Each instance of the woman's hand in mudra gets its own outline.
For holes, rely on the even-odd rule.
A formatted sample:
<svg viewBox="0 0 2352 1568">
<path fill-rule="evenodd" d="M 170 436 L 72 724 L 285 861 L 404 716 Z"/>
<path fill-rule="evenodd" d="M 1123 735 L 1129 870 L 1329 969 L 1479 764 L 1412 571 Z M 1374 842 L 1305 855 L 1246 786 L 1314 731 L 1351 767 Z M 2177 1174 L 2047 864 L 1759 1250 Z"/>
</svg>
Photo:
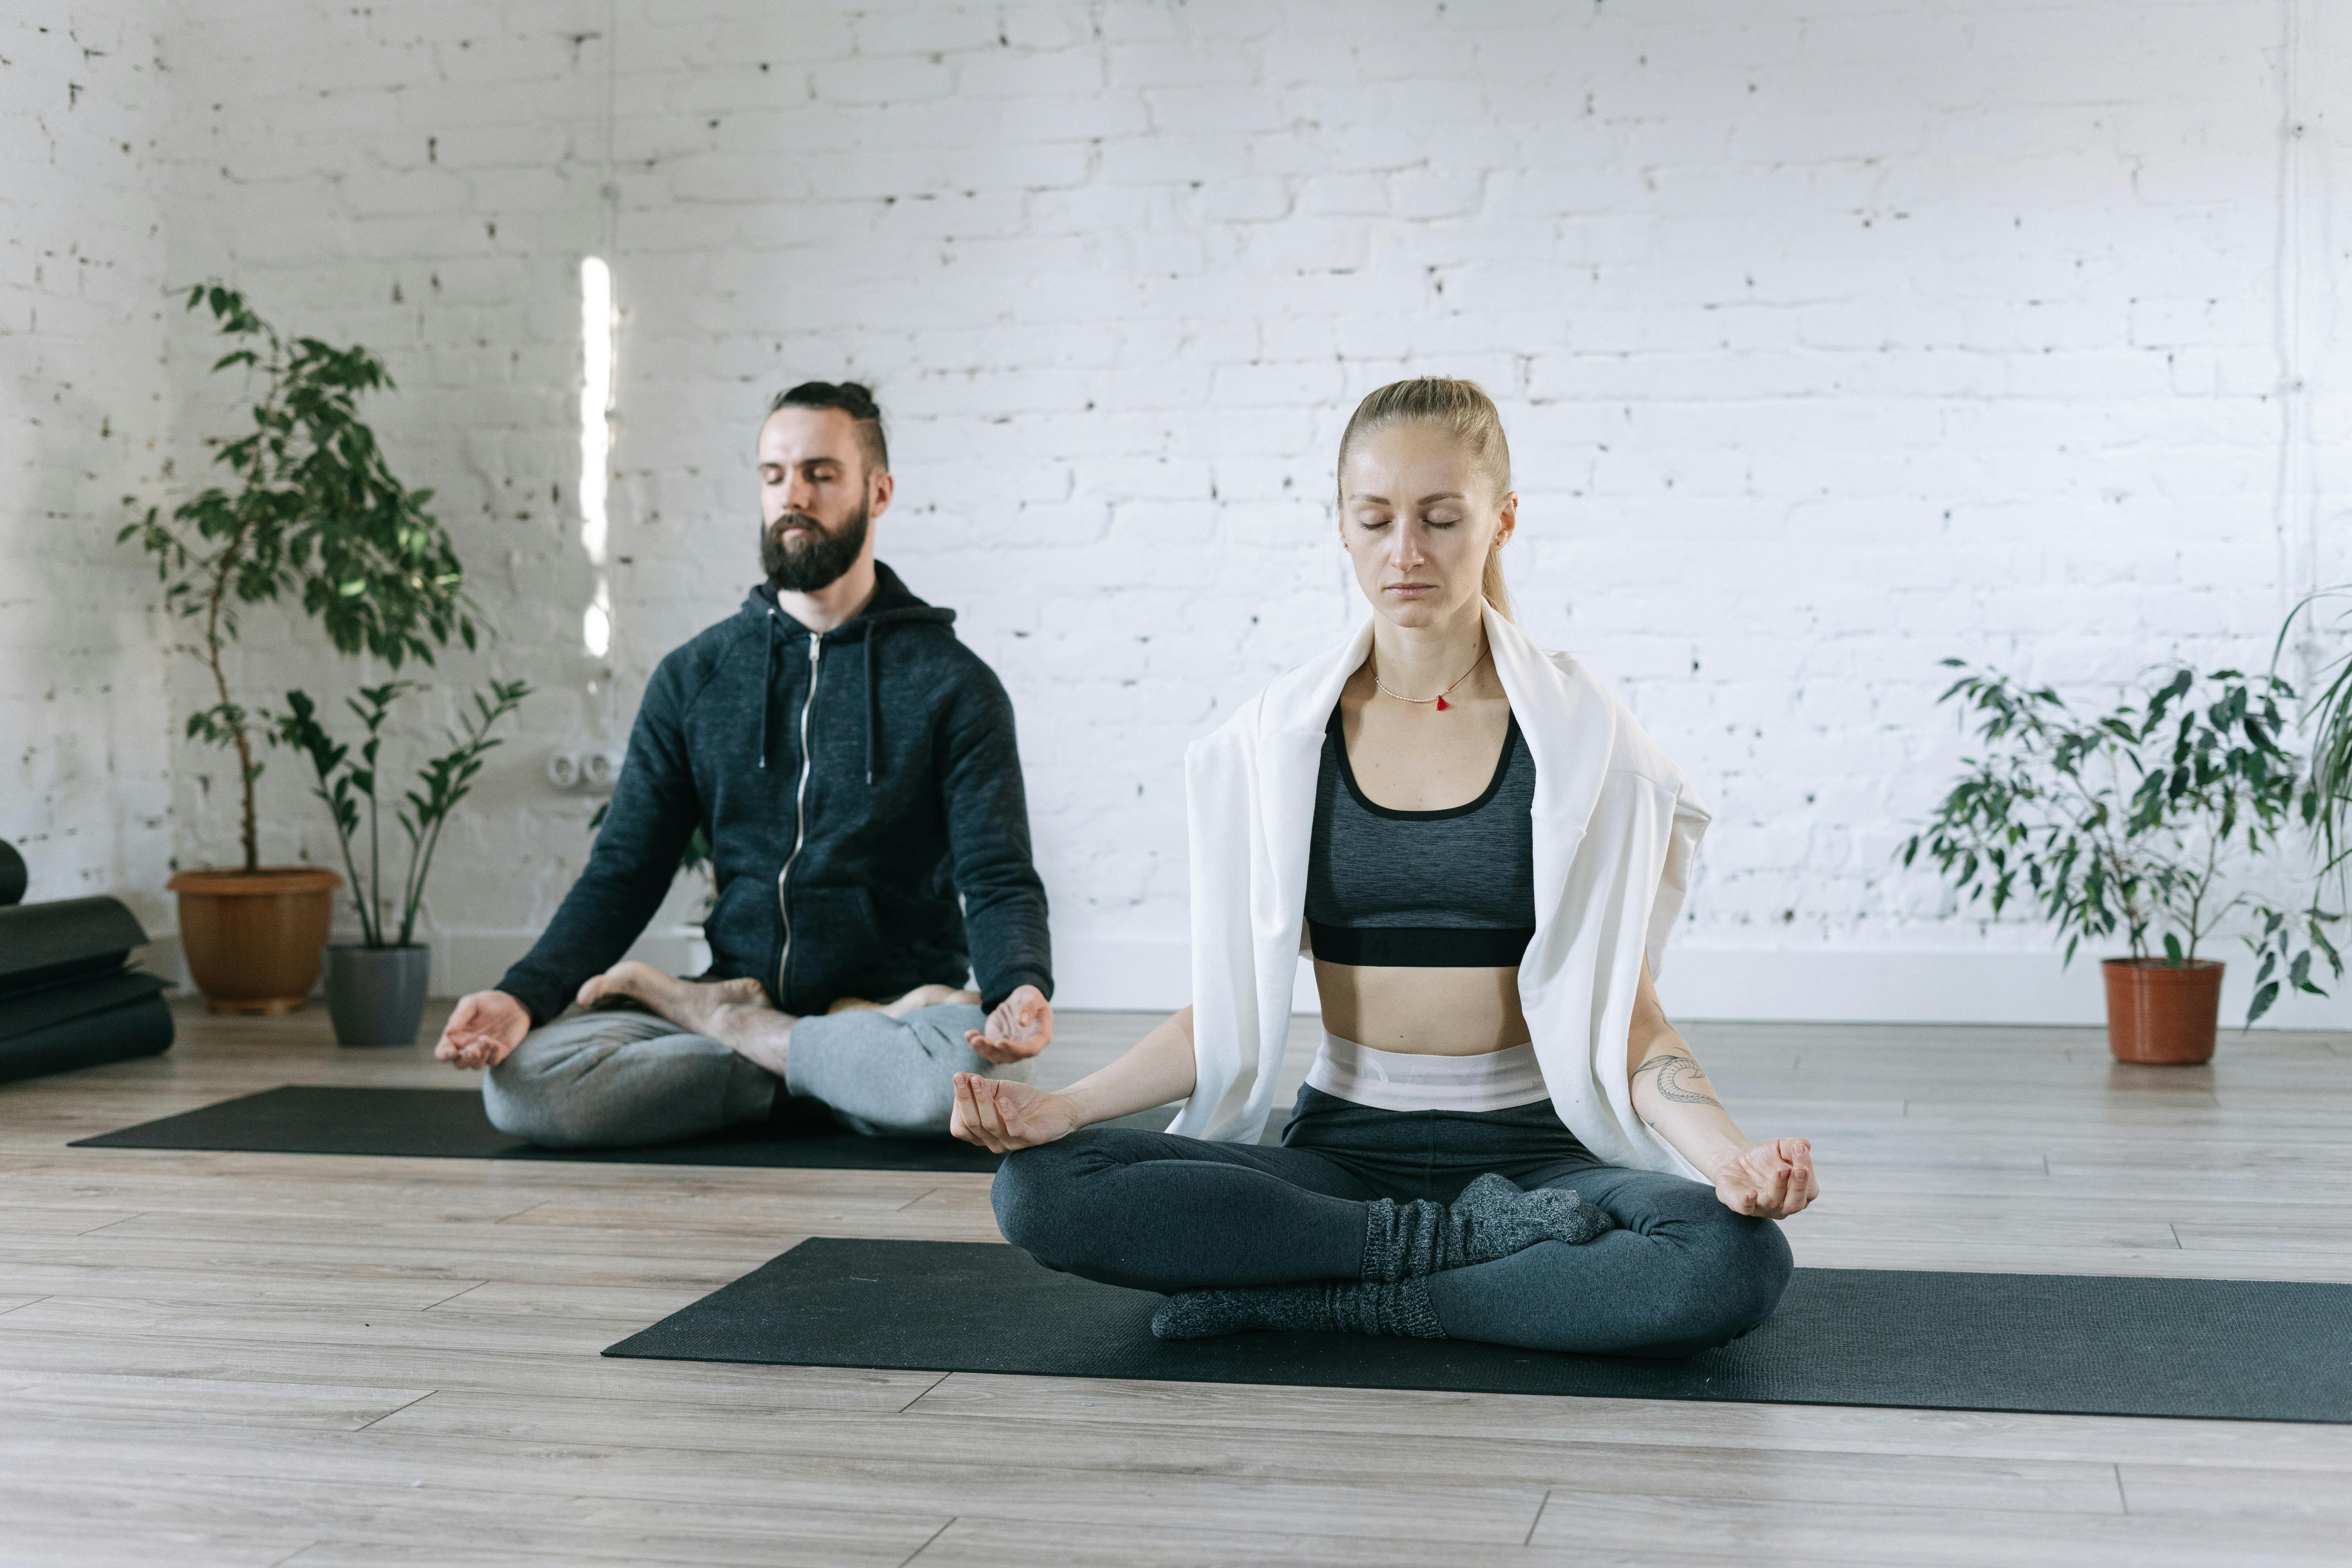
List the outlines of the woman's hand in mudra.
<svg viewBox="0 0 2352 1568">
<path fill-rule="evenodd" d="M 1775 1219 L 1786 1218 L 1804 1209 L 1820 1194 L 1808 1141 L 1800 1137 L 1758 1142 L 1712 1173 L 1717 1199 L 1737 1213 Z"/>
<path fill-rule="evenodd" d="M 954 1103 L 949 1130 L 953 1136 L 996 1152 L 1007 1152 L 1055 1141 L 1075 1130 L 1079 1122 L 1061 1097 L 1024 1083 L 985 1078 L 970 1072 L 954 1075 Z"/>
</svg>

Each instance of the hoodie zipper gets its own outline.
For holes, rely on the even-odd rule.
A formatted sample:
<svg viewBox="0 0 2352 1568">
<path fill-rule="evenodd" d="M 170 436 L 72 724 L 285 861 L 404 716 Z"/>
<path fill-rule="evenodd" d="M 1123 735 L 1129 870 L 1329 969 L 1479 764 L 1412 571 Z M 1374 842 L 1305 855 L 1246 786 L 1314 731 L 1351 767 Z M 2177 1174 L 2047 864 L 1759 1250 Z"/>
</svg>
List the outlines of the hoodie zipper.
<svg viewBox="0 0 2352 1568">
<path fill-rule="evenodd" d="M 783 937 L 775 993 L 779 1005 L 786 999 L 785 980 L 793 941 L 793 929 L 786 896 L 786 882 L 805 838 L 805 795 L 814 766 L 809 739 L 809 721 L 817 689 L 822 651 L 821 633 L 810 633 L 810 686 L 799 721 L 800 742 L 803 752 L 803 764 L 795 793 L 795 833 L 793 846 L 778 874 L 777 891 Z"/>
</svg>

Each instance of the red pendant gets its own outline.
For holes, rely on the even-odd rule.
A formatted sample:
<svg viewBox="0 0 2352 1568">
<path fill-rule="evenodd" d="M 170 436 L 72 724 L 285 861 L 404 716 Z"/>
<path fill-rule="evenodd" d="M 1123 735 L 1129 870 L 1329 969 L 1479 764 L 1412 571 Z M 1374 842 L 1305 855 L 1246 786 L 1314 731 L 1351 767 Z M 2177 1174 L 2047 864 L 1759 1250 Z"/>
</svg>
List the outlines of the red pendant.
<svg viewBox="0 0 2352 1568">
<path fill-rule="evenodd" d="M 1442 694 L 1436 700 L 1436 710 L 1441 712 L 1448 710 L 1449 704 Z"/>
</svg>

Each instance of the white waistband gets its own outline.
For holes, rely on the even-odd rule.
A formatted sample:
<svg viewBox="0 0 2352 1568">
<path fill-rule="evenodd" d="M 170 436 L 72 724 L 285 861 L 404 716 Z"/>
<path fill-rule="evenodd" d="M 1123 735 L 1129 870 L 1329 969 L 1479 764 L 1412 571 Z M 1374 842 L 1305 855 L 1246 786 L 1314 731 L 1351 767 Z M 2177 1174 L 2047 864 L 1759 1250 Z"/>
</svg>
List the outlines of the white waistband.
<svg viewBox="0 0 2352 1568">
<path fill-rule="evenodd" d="M 1494 1052 L 1467 1056 L 1443 1056 L 1385 1052 L 1340 1038 L 1327 1031 L 1305 1081 L 1312 1088 L 1356 1104 L 1392 1110 L 1496 1111 L 1549 1099 L 1531 1041 Z"/>
</svg>

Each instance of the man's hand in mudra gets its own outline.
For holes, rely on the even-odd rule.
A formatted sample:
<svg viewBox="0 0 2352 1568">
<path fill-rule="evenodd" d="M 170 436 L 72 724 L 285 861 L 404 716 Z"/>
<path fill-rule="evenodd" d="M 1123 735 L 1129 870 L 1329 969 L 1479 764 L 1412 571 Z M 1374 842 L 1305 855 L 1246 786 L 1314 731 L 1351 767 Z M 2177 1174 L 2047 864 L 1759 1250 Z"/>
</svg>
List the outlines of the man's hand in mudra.
<svg viewBox="0 0 2352 1568">
<path fill-rule="evenodd" d="M 1075 1130 L 1079 1121 L 1060 1096 L 1020 1082 L 986 1079 L 971 1073 L 957 1073 L 954 1078 L 955 1100 L 949 1130 L 953 1136 L 996 1152 L 1007 1152 L 1055 1141 Z"/>
<path fill-rule="evenodd" d="M 1034 984 L 1023 984 L 1009 994 L 985 1019 L 981 1029 L 966 1031 L 965 1041 L 971 1049 L 987 1062 L 1003 1064 L 1036 1056 L 1050 1043 L 1054 1032 L 1051 1005 Z"/>
<path fill-rule="evenodd" d="M 436 1046 L 436 1058 L 467 1069 L 484 1069 L 496 1067 L 519 1045 L 532 1026 L 530 1014 L 519 1000 L 502 992 L 492 990 L 465 995 L 455 1007 Z"/>
<path fill-rule="evenodd" d="M 1808 1141 L 1798 1137 L 1757 1142 L 1712 1173 L 1718 1201 L 1738 1213 L 1774 1219 L 1784 1219 L 1804 1209 L 1820 1194 Z"/>
</svg>

